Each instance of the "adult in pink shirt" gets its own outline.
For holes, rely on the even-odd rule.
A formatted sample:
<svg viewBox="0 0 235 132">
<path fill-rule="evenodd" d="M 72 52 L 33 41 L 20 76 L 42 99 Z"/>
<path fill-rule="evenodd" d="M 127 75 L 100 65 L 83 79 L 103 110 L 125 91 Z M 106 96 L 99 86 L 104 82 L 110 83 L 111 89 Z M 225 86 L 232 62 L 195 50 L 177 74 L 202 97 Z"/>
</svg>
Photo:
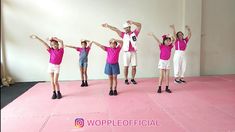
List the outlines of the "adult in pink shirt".
<svg viewBox="0 0 235 132">
<path fill-rule="evenodd" d="M 188 42 L 191 37 L 191 31 L 189 27 L 190 26 L 185 26 L 188 32 L 188 34 L 185 38 L 184 35 L 181 31 L 179 31 L 176 33 L 175 27 L 174 25 L 170 25 L 173 31 L 173 33 L 176 39 L 175 44 L 175 50 L 173 62 L 174 62 L 174 72 L 175 80 L 174 82 L 179 84 L 182 83 L 186 83 L 186 81 L 184 79 L 184 74 L 186 70 L 186 57 L 185 52 L 187 48 Z"/>
<path fill-rule="evenodd" d="M 64 52 L 64 47 L 63 42 L 62 40 L 57 38 L 58 37 L 53 37 L 49 40 L 50 42 L 50 46 L 44 41 L 42 39 L 35 35 L 33 35 L 29 36 L 33 39 L 36 39 L 40 41 L 46 48 L 50 55 L 49 65 L 48 68 L 48 72 L 50 73 L 51 79 L 51 83 L 53 90 L 52 100 L 53 99 L 58 99 L 62 98 L 58 81 L 60 69 L 60 64 L 61 64 Z M 57 93 L 56 91 L 57 89 Z"/>
<path fill-rule="evenodd" d="M 160 57 L 158 65 L 158 67 L 160 70 L 159 84 L 157 92 L 160 93 L 161 93 L 161 90 L 163 78 L 165 75 L 166 85 L 165 91 L 169 93 L 171 93 L 171 90 L 169 88 L 169 81 L 170 67 L 170 63 L 171 51 L 173 47 L 174 39 L 172 41 L 171 38 L 169 36 L 165 35 L 162 36 L 163 40 L 161 43 L 160 41 L 153 33 L 149 33 L 148 35 L 153 37 L 157 42 L 159 46 L 160 52 Z"/>
<path fill-rule="evenodd" d="M 118 93 L 117 92 L 117 75 L 120 74 L 119 63 L 118 64 L 119 54 L 121 49 L 123 45 L 123 41 L 114 39 L 111 39 L 109 43 L 110 47 L 107 47 L 102 45 L 98 43 L 93 41 L 93 43 L 101 48 L 108 53 L 107 54 L 105 69 L 105 75 L 106 73 L 109 77 L 110 88 L 109 95 L 112 96 L 114 95 L 115 97 Z"/>
<path fill-rule="evenodd" d="M 102 24 L 102 26 L 111 30 L 115 32 L 122 38 L 123 42 L 123 48 L 122 48 L 124 52 L 123 51 L 124 72 L 125 80 L 125 84 L 129 85 L 128 76 L 128 69 L 131 64 L 132 68 L 132 74 L 131 83 L 136 84 L 138 83 L 135 80 L 136 71 L 137 61 L 137 39 L 142 26 L 141 27 L 141 23 L 135 22 L 130 20 L 125 23 L 124 22 L 123 29 L 124 27 L 124 32 L 123 32 L 117 28 L 109 25 L 110 24 L 104 23 L 106 24 Z M 136 27 L 136 28 L 133 32 L 131 29 L 131 25 L 135 25 Z"/>
</svg>

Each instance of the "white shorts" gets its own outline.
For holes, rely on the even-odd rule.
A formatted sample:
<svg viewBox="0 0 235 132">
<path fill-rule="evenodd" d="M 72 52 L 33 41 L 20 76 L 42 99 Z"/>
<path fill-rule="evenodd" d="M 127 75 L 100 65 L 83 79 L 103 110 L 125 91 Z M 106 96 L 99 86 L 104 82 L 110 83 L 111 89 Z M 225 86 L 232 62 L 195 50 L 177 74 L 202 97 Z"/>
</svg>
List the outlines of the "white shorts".
<svg viewBox="0 0 235 132">
<path fill-rule="evenodd" d="M 161 69 L 170 69 L 170 60 L 164 60 L 160 59 L 158 64 L 158 68 Z"/>
<path fill-rule="evenodd" d="M 123 54 L 123 58 L 124 64 L 123 62 L 124 66 L 129 66 L 131 63 L 131 66 L 137 66 L 137 53 L 135 52 L 125 52 L 124 50 Z"/>
<path fill-rule="evenodd" d="M 53 64 L 49 63 L 48 70 L 49 73 L 55 73 L 59 74 L 60 70 L 60 65 Z"/>
</svg>

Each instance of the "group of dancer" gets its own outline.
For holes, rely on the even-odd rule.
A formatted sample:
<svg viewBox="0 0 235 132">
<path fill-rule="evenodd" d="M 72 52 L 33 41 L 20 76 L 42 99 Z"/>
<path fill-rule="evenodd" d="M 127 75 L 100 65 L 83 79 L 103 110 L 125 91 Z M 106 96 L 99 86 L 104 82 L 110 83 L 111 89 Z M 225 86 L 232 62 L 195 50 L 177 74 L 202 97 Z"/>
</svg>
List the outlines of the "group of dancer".
<svg viewBox="0 0 235 132">
<path fill-rule="evenodd" d="M 103 27 L 115 32 L 122 38 L 121 40 L 113 38 L 109 40 L 109 47 L 101 44 L 95 41 L 85 40 L 81 40 L 81 47 L 74 46 L 68 45 L 64 45 L 64 42 L 60 39 L 56 37 L 49 38 L 50 43 L 49 44 L 36 35 L 31 35 L 30 38 L 39 40 L 46 48 L 50 55 L 48 70 L 50 74 L 53 91 L 52 99 L 58 99 L 62 98 L 58 81 L 60 70 L 60 64 L 61 64 L 64 52 L 64 47 L 72 48 L 79 52 L 79 63 L 81 75 L 81 81 L 82 79 L 81 87 L 87 87 L 88 85 L 87 69 L 88 65 L 88 55 L 90 51 L 92 44 L 95 44 L 107 53 L 106 63 L 104 73 L 108 75 L 110 88 L 109 95 L 114 96 L 118 95 L 117 88 L 117 75 L 120 74 L 119 62 L 119 55 L 122 48 L 123 53 L 123 57 L 125 84 L 128 85 L 131 83 L 135 85 L 137 83 L 135 79 L 137 63 L 137 44 L 138 36 L 141 30 L 142 25 L 140 23 L 129 20 L 123 24 L 124 32 L 117 28 L 110 25 L 106 23 L 102 24 Z M 186 28 L 188 31 L 188 36 L 184 37 L 183 31 L 176 32 L 174 25 L 169 25 L 173 30 L 173 36 L 165 35 L 162 36 L 162 42 L 152 33 L 148 33 L 148 35 L 153 37 L 157 42 L 159 46 L 160 52 L 160 57 L 158 67 L 160 69 L 159 86 L 157 92 L 160 93 L 162 92 L 161 86 L 162 88 L 163 77 L 165 76 L 166 83 L 166 87 L 165 92 L 171 93 L 169 86 L 170 63 L 171 49 L 175 46 L 174 63 L 174 69 L 175 83 L 185 83 L 184 77 L 184 73 L 186 68 L 186 59 L 185 52 L 188 42 L 191 37 L 191 33 L 190 29 L 187 25 Z M 131 66 L 132 74 L 131 79 L 129 83 L 128 74 L 129 66 Z M 136 25 L 136 29 L 132 31 L 131 28 L 132 25 Z"/>
</svg>

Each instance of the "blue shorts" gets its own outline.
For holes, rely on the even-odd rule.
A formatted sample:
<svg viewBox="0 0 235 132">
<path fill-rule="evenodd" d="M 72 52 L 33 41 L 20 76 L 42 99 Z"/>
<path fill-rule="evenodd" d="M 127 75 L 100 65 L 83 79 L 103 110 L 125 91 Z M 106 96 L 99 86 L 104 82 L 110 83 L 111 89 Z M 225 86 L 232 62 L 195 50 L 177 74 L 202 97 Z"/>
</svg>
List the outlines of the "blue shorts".
<svg viewBox="0 0 235 132">
<path fill-rule="evenodd" d="M 120 72 L 119 63 L 114 64 L 110 64 L 106 63 L 105 68 L 105 74 L 110 75 L 116 75 L 120 74 Z"/>
<path fill-rule="evenodd" d="M 88 62 L 79 62 L 79 66 L 83 68 L 87 68 L 88 66 Z"/>
</svg>

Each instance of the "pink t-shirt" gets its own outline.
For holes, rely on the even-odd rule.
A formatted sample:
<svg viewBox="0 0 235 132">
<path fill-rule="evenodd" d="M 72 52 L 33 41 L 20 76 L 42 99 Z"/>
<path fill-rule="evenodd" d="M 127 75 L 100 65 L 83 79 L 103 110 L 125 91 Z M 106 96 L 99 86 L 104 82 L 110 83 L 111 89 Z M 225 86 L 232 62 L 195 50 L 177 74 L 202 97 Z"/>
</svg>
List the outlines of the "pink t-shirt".
<svg viewBox="0 0 235 132">
<path fill-rule="evenodd" d="M 135 51 L 134 47 L 132 45 L 130 41 L 129 46 L 129 50 L 127 51 Z M 129 33 L 130 36 L 133 32 L 137 35 L 135 36 L 138 37 L 140 30 L 139 32 L 136 28 L 134 31 Z M 121 32 L 121 37 L 123 40 L 125 32 Z"/>
<path fill-rule="evenodd" d="M 50 54 L 50 61 L 49 62 L 53 64 L 60 65 L 61 64 L 64 52 L 64 49 L 63 48 L 57 49 L 49 48 L 48 51 Z"/>
<path fill-rule="evenodd" d="M 107 52 L 107 59 L 106 60 L 108 64 L 114 64 L 118 63 L 119 55 L 121 48 L 120 46 L 115 47 L 117 48 L 105 47 L 105 51 Z"/>
<path fill-rule="evenodd" d="M 189 39 L 187 36 L 186 38 L 182 40 L 176 39 L 175 46 L 175 50 L 178 50 L 185 51 L 185 50 L 187 46 L 187 42 L 188 44 Z"/>
<path fill-rule="evenodd" d="M 173 44 L 166 46 L 168 45 L 161 44 L 160 46 L 159 44 L 160 52 L 160 59 L 165 60 L 169 60 L 171 55 L 171 49 L 173 48 Z"/>
<path fill-rule="evenodd" d="M 89 53 L 90 49 L 90 47 L 85 48 L 81 48 L 79 47 L 75 49 L 80 52 L 80 56 L 83 52 L 84 49 L 86 53 L 87 51 L 87 55 Z"/>
</svg>

